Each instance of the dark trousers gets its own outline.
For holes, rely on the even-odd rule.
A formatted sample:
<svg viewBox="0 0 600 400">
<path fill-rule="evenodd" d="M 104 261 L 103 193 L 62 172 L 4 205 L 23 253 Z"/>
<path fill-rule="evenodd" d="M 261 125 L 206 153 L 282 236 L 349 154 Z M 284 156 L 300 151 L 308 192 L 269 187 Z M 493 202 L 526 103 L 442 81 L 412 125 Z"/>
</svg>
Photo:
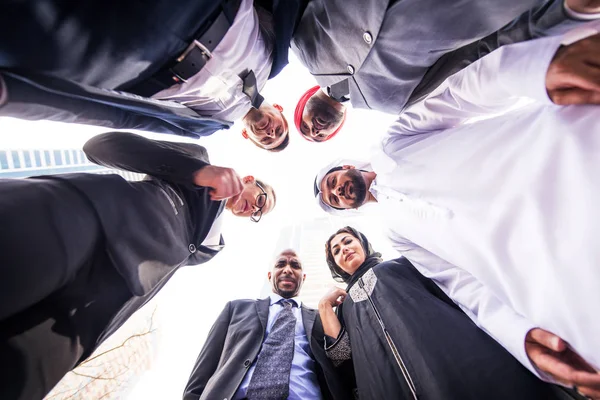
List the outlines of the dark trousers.
<svg viewBox="0 0 600 400">
<path fill-rule="evenodd" d="M 145 79 L 183 52 L 192 41 L 196 33 L 219 6 L 220 1 L 212 0 L 45 0 L 10 0 L 0 2 L 0 64 L 0 68 L 14 68 L 49 74 L 65 79 L 98 87 L 113 89 L 118 88 L 125 90 L 131 85 Z"/>
<path fill-rule="evenodd" d="M 24 180 L 0 180 L 0 398 L 4 400 L 19 399 L 41 399 L 71 369 L 91 354 L 98 344 L 98 340 L 112 319 L 132 296 L 124 281 L 111 264 L 104 250 L 104 242 L 94 210 L 78 192 L 63 182 L 49 179 L 28 179 Z"/>
</svg>

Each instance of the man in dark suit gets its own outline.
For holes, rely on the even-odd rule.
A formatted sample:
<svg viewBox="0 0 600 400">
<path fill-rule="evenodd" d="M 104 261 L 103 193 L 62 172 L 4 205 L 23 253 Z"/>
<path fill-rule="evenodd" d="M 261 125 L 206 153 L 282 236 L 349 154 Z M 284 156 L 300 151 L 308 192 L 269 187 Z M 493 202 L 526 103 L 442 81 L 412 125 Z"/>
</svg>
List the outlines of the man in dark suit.
<svg viewBox="0 0 600 400">
<path fill-rule="evenodd" d="M 340 382 L 324 350 L 324 336 L 322 324 L 316 310 L 305 307 L 297 297 L 305 278 L 300 260 L 293 250 L 285 250 L 278 256 L 272 269 L 268 274 L 273 293 L 267 298 L 259 300 L 238 300 L 227 303 L 211 330 L 195 365 L 184 392 L 183 400 L 212 399 L 238 400 L 243 399 L 290 399 L 295 400 L 318 399 L 352 399 L 353 382 Z"/>
<path fill-rule="evenodd" d="M 98 135 L 85 144 L 84 151 L 90 160 L 103 165 L 149 175 L 144 181 L 128 182 L 118 175 L 70 174 L 0 180 L 0 328 L 0 399 L 41 399 L 71 369 L 87 358 L 102 341 L 114 332 L 137 310 L 155 295 L 180 267 L 208 262 L 224 245 L 220 231 L 220 219 L 224 209 L 256 222 L 275 207 L 275 194 L 271 187 L 251 177 L 240 179 L 232 169 L 210 165 L 205 148 L 193 144 L 162 142 L 123 132 Z"/>
<path fill-rule="evenodd" d="M 82 123 L 120 129 L 136 129 L 187 136 L 196 138 L 229 128 L 234 121 L 241 119 L 246 127 L 245 137 L 258 146 L 273 151 L 279 151 L 287 146 L 287 124 L 279 106 L 266 103 L 259 92 L 270 77 L 275 76 L 287 62 L 288 39 L 282 47 L 273 32 L 273 14 L 281 15 L 286 25 L 291 2 L 279 2 L 267 11 L 260 7 L 257 11 L 252 0 L 203 0 L 105 1 L 101 0 L 77 1 L 50 0 L 41 4 L 35 0 L 11 1 L 0 4 L 0 36 L 5 38 L 0 45 L 0 89 L 9 95 L 8 102 L 0 109 L 0 114 L 31 120 L 44 119 Z M 270 126 L 273 132 L 263 132 Z"/>
<path fill-rule="evenodd" d="M 43 3 L 28 0 L 4 2 L 0 7 L 0 72 L 9 94 L 8 102 L 0 110 L 0 114 L 28 119 L 49 119 L 200 137 L 230 126 L 227 122 L 199 115 L 192 108 L 108 91 L 114 89 L 147 97 L 174 85 L 183 85 L 196 78 L 217 44 L 212 36 L 222 39 L 235 19 L 241 0 L 199 0 L 111 1 L 91 0 L 87 2 L 50 0 Z M 255 0 L 254 4 L 266 12 L 261 28 L 265 33 L 262 42 L 272 42 L 272 63 L 267 78 L 276 76 L 286 64 L 290 42 L 302 62 L 324 88 L 346 82 L 352 105 L 397 113 L 415 93 L 426 94 L 451 73 L 503 44 L 531 39 L 564 18 L 561 0 L 460 1 L 420 0 L 388 1 Z M 239 54 L 253 55 L 256 51 L 249 46 Z M 333 91 L 335 99 L 345 95 L 339 88 Z M 275 144 L 253 140 L 267 149 Z M 271 106 L 274 115 L 282 115 Z M 194 94 L 188 93 L 192 103 Z"/>
</svg>

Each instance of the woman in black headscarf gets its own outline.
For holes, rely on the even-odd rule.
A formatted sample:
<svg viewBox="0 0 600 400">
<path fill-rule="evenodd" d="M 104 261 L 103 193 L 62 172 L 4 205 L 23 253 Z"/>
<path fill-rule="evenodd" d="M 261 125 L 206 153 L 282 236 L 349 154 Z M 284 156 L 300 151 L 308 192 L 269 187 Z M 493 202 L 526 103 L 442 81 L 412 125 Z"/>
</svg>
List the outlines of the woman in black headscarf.
<svg viewBox="0 0 600 400">
<path fill-rule="evenodd" d="M 327 263 L 335 280 L 348 284 L 345 291 L 338 288 L 332 289 L 320 302 L 319 311 L 326 335 L 327 353 L 336 365 L 347 364 L 343 361 L 353 360 L 359 399 L 480 400 L 558 399 L 570 397 L 557 388 L 543 382 L 528 371 L 501 346 L 472 322 L 433 282 L 423 276 L 403 257 L 382 263 L 381 254 L 374 252 L 365 236 L 351 227 L 345 227 L 336 232 L 326 243 Z M 337 305 L 337 315 L 333 309 Z"/>
</svg>

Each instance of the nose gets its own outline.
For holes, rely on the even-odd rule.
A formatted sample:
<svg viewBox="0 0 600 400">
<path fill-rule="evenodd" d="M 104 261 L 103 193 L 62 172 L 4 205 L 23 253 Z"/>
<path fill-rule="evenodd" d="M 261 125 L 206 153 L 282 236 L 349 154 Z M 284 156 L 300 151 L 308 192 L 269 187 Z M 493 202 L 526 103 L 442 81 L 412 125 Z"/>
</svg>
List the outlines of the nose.
<svg viewBox="0 0 600 400">
<path fill-rule="evenodd" d="M 283 268 L 282 274 L 291 275 L 293 275 L 293 272 L 291 267 L 289 263 L 288 263 L 284 269 Z"/>
<path fill-rule="evenodd" d="M 319 130 L 318 130 L 313 127 L 312 126 L 310 134 L 312 138 L 316 138 L 319 134 Z"/>
</svg>

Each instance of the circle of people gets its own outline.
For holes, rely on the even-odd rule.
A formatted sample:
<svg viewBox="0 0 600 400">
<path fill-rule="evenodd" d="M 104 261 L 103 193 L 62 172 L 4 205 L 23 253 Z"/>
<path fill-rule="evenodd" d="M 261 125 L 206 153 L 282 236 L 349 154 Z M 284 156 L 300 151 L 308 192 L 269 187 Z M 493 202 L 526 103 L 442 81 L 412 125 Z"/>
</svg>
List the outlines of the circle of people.
<svg viewBox="0 0 600 400">
<path fill-rule="evenodd" d="M 273 292 L 266 299 L 229 301 L 217 319 L 192 370 L 183 399 L 499 399 L 600 399 L 600 324 L 596 314 L 600 301 L 600 248 L 597 244 L 600 164 L 600 1 L 566 0 L 449 2 L 437 1 L 246 0 L 157 2 L 117 4 L 95 1 L 76 6 L 63 2 L 46 9 L 34 1 L 0 5 L 0 24 L 5 33 L 0 49 L 0 115 L 32 120 L 51 120 L 201 138 L 243 122 L 242 138 L 269 152 L 285 151 L 293 134 L 280 106 L 268 103 L 259 92 L 286 66 L 290 48 L 319 83 L 301 95 L 292 118 L 299 136 L 317 145 L 342 134 L 349 107 L 373 109 L 397 115 L 369 160 L 338 159 L 323 167 L 300 190 L 311 190 L 320 209 L 333 215 L 370 211 L 401 258 L 384 261 L 365 235 L 350 226 L 339 229 L 326 241 L 324 258 L 333 278 L 347 287 L 333 287 L 313 310 L 298 298 L 306 276 L 299 255 L 292 248 L 279 253 L 267 275 Z M 224 247 L 219 221 L 226 212 L 258 223 L 277 206 L 276 190 L 265 181 L 210 163 L 206 149 L 197 144 L 155 140 L 116 130 L 93 137 L 82 148 L 91 162 L 108 167 L 145 174 L 147 179 L 130 183 L 120 176 L 77 173 L 0 180 L 1 265 L 0 294 L 0 359 L 5 367 L 0 384 L 0 399 L 42 399 L 66 373 L 88 358 L 98 346 L 159 291 L 181 266 L 206 263 Z"/>
</svg>

